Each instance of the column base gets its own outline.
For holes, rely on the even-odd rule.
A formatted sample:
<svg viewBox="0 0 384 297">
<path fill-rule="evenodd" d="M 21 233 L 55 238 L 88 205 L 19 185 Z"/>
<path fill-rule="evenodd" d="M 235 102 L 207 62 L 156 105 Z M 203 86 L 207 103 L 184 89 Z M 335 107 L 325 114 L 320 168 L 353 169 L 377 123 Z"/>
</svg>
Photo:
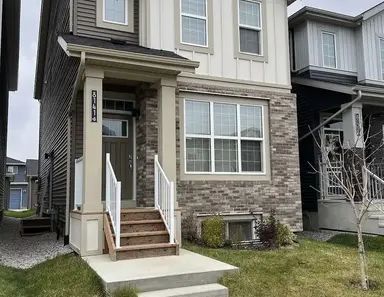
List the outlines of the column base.
<svg viewBox="0 0 384 297">
<path fill-rule="evenodd" d="M 71 248 L 82 257 L 84 256 L 101 255 L 103 254 L 104 237 L 103 232 L 103 213 L 84 213 L 76 211 L 72 211 L 70 215 L 70 230 L 69 243 Z"/>
</svg>

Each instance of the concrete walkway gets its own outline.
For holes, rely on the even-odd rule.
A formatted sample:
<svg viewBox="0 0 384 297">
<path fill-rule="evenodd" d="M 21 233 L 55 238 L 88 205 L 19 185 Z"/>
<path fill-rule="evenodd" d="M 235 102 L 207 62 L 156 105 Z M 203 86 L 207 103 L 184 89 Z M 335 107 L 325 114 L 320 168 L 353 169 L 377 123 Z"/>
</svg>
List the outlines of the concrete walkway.
<svg viewBox="0 0 384 297">
<path fill-rule="evenodd" d="M 2 222 L 0 224 L 0 265 L 10 266 L 16 268 L 26 269 L 50 259 L 54 258 L 59 255 L 71 253 L 73 251 L 68 247 L 64 247 L 63 240 L 57 241 L 56 238 L 56 233 L 46 233 L 41 235 L 21 237 L 19 231 L 20 221 L 19 219 L 4 217 Z"/>
</svg>

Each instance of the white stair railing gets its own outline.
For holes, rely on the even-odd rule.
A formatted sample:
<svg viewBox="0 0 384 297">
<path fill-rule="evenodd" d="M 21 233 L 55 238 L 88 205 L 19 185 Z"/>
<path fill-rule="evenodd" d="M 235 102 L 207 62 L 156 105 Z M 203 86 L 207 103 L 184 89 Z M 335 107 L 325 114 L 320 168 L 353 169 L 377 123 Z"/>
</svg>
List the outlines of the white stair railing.
<svg viewBox="0 0 384 297">
<path fill-rule="evenodd" d="M 109 213 L 111 220 L 115 237 L 115 242 L 116 248 L 120 248 L 120 238 L 121 230 L 120 232 L 121 222 L 121 182 L 118 181 L 114 172 L 110 159 L 110 154 L 106 154 L 106 211 Z"/>
<path fill-rule="evenodd" d="M 169 180 L 166 175 L 159 162 L 157 154 L 155 156 L 155 162 L 154 166 L 155 174 L 155 207 L 160 213 L 165 223 L 167 229 L 169 233 L 169 243 L 174 244 L 175 242 L 175 228 L 174 209 L 175 199 L 174 182 Z"/>
<path fill-rule="evenodd" d="M 373 201 L 373 205 L 379 210 L 383 212 L 384 212 L 384 180 L 382 179 L 374 173 L 367 168 L 364 168 L 367 173 L 367 183 L 369 199 Z"/>
</svg>

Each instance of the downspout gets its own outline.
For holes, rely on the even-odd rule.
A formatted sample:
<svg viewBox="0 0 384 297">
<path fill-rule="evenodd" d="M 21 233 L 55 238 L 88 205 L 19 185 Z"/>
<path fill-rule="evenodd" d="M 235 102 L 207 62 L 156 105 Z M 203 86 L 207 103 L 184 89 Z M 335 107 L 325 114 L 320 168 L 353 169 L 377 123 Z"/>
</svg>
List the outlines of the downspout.
<svg viewBox="0 0 384 297">
<path fill-rule="evenodd" d="M 69 245 L 70 221 L 70 208 L 71 186 L 71 132 L 72 114 L 74 110 L 73 106 L 76 101 L 77 95 L 78 90 L 85 70 L 85 63 L 86 57 L 85 52 L 81 52 L 81 56 L 80 63 L 77 74 L 73 90 L 69 107 L 68 111 L 67 124 L 67 165 L 66 172 L 67 170 L 66 179 L 66 202 L 65 217 L 66 215 L 65 224 L 64 245 Z"/>
<path fill-rule="evenodd" d="M 325 121 L 316 127 L 312 130 L 307 133 L 299 139 L 299 142 L 303 140 L 309 136 L 312 135 L 320 129 L 326 125 L 335 118 L 349 108 L 362 99 L 362 92 L 363 91 L 359 90 L 357 92 L 357 97 L 349 103 L 343 107 L 341 109 L 331 116 Z"/>
</svg>

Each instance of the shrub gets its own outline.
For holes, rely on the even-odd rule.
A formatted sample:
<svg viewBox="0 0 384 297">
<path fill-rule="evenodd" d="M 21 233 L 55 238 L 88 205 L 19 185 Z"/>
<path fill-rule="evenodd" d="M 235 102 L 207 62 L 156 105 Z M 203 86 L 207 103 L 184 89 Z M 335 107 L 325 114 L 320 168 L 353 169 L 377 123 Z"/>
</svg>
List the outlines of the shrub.
<svg viewBox="0 0 384 297">
<path fill-rule="evenodd" d="M 293 245 L 296 238 L 295 234 L 290 230 L 289 226 L 279 223 L 278 222 L 277 229 L 277 244 L 279 247 L 284 246 L 288 246 Z"/>
<path fill-rule="evenodd" d="M 213 248 L 217 248 L 223 246 L 224 242 L 224 232 L 225 224 L 223 218 L 219 216 L 214 216 L 203 221 L 202 223 L 201 238 L 204 244 L 209 247 Z"/>
<path fill-rule="evenodd" d="M 137 290 L 133 288 L 129 287 L 127 288 L 125 288 L 119 289 L 113 292 L 112 297 L 138 297 L 137 292 Z"/>
<path fill-rule="evenodd" d="M 191 242 L 198 242 L 197 230 L 197 226 L 196 221 L 193 215 L 189 215 L 182 220 L 182 235 L 184 240 Z"/>
</svg>

